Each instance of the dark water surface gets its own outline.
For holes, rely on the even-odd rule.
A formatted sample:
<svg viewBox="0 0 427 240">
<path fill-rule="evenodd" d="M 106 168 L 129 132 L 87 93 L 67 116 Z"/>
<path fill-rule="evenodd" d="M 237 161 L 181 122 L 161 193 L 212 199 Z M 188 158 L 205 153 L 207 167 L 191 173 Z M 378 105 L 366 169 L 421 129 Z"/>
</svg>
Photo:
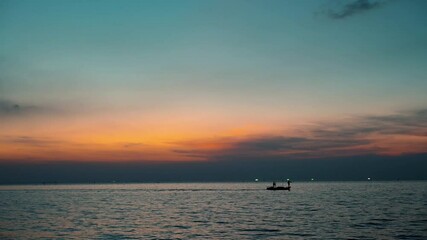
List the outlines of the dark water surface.
<svg viewBox="0 0 427 240">
<path fill-rule="evenodd" d="M 236 239 L 427 239 L 427 182 L 403 182 L 318 182 L 294 183 L 291 191 L 265 191 L 266 183 L 214 183 L 176 184 L 121 184 L 0 186 L 0 239 L 50 238 L 61 239 Z"/>
</svg>

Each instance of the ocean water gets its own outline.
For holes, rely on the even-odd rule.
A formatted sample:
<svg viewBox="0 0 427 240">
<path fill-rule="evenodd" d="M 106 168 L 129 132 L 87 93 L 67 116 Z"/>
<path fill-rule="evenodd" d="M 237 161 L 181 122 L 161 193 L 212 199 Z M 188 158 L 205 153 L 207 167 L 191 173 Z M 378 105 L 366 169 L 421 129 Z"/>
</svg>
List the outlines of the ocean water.
<svg viewBox="0 0 427 240">
<path fill-rule="evenodd" d="M 149 184 L 104 184 L 0 186 L 0 239 L 33 239 L 37 238 L 72 239 L 427 239 L 427 182 L 373 182 L 309 182 L 293 183 L 291 191 L 265 191 L 266 183 L 235 183 Z"/>
</svg>

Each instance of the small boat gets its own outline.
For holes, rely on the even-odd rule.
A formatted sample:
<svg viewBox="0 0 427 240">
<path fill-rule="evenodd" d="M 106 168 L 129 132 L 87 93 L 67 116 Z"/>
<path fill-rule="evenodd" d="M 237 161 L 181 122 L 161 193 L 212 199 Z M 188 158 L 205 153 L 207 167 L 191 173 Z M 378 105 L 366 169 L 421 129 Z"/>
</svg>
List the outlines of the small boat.
<svg viewBox="0 0 427 240">
<path fill-rule="evenodd" d="M 274 190 L 272 191 L 281 190 L 286 190 L 290 191 L 290 187 L 291 189 L 290 185 L 289 187 L 279 186 L 278 187 L 274 186 L 270 186 L 265 189 L 267 190 Z"/>
<path fill-rule="evenodd" d="M 288 178 L 287 182 L 288 186 L 287 187 L 283 186 L 276 186 L 276 182 L 273 182 L 273 185 L 266 188 L 266 190 L 274 190 L 272 191 L 281 190 L 286 190 L 290 191 L 291 187 L 290 184 L 291 182 Z"/>
</svg>

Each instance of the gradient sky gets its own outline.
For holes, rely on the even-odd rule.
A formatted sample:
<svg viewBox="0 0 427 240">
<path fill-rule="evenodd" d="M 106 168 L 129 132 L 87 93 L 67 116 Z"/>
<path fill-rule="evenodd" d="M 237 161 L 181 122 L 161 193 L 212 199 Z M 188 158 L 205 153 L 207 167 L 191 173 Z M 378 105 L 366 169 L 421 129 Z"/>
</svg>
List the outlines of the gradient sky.
<svg viewBox="0 0 427 240">
<path fill-rule="evenodd" d="M 143 161 L 203 161 L 265 156 L 295 158 L 351 157 L 361 155 L 399 155 L 427 153 L 427 1 L 421 0 L 277 1 L 113 1 L 101 0 L 45 1 L 4 1 L 0 2 L 0 161 L 5 162 L 70 161 Z"/>
</svg>

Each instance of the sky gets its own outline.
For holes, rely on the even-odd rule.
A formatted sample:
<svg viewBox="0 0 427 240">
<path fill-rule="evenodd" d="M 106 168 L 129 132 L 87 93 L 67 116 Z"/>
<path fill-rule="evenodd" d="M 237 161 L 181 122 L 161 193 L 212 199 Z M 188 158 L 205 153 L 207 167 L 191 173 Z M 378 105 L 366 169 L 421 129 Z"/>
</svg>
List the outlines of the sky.
<svg viewBox="0 0 427 240">
<path fill-rule="evenodd" d="M 423 0 L 393 0 L 209 1 L 138 1 L 132 0 L 14 1 L 2 0 L 0 4 L 0 163 L 11 164 L 32 163 L 152 163 L 165 164 L 233 161 L 250 158 L 262 164 L 265 159 L 280 159 L 311 160 L 356 158 L 360 156 L 401 157 L 427 153 L 427 14 L 427 2 Z"/>
</svg>

